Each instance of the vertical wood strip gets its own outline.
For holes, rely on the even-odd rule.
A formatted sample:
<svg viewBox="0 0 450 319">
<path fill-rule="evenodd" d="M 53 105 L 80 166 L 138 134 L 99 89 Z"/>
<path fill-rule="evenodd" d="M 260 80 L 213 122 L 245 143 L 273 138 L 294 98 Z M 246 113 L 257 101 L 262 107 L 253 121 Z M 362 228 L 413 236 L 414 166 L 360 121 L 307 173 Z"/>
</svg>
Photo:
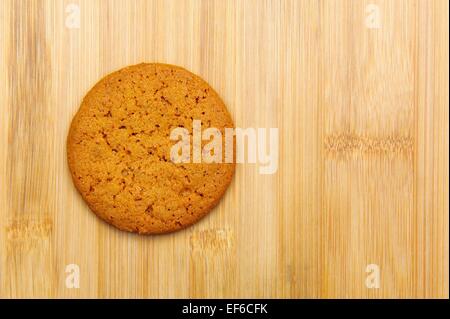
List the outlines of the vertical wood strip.
<svg viewBox="0 0 450 319">
<path fill-rule="evenodd" d="M 33 297 L 54 295 L 54 281 L 51 244 L 53 234 L 55 209 L 54 172 L 51 168 L 53 161 L 52 154 L 55 132 L 51 105 L 47 102 L 52 83 L 50 71 L 51 59 L 46 34 L 47 18 L 42 1 L 14 1 L 10 4 L 9 13 L 10 34 L 7 41 L 9 50 L 7 61 L 9 114 L 8 125 L 8 143 L 6 157 L 7 205 L 3 231 L 6 238 L 3 243 L 5 263 L 4 273 L 8 274 L 6 288 L 6 295 Z"/>
</svg>

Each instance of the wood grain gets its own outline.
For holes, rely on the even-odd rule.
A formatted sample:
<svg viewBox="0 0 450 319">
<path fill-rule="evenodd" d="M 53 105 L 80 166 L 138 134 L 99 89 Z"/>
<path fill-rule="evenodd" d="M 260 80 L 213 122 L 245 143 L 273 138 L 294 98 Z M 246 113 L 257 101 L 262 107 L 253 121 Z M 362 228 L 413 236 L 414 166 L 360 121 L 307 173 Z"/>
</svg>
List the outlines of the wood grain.
<svg viewBox="0 0 450 319">
<path fill-rule="evenodd" d="M 12 1 L 0 1 L 0 108 L 0 297 L 116 297 L 120 298 L 211 297 L 336 298 L 449 297 L 448 140 L 449 103 L 448 86 L 448 2 L 436 0 L 356 1 L 268 1 L 256 0 L 234 1 Z M 180 65 L 202 76 L 221 94 L 238 127 L 278 127 L 280 131 L 280 160 L 277 174 L 260 176 L 256 165 L 239 164 L 233 183 L 218 207 L 206 218 L 191 228 L 171 235 L 144 237 L 120 232 L 100 221 L 90 212 L 72 185 L 66 161 L 65 142 L 70 121 L 87 90 L 102 76 L 125 65 L 156 61 Z M 381 272 L 380 289 L 368 289 L 365 284 L 367 264 L 378 264 Z M 67 289 L 65 268 L 69 263 L 80 266 L 80 289 Z M 69 3 L 77 4 L 80 10 L 80 28 L 69 28 L 65 25 Z M 376 4 L 380 11 L 380 28 L 373 29 L 366 26 L 368 4 Z"/>
</svg>

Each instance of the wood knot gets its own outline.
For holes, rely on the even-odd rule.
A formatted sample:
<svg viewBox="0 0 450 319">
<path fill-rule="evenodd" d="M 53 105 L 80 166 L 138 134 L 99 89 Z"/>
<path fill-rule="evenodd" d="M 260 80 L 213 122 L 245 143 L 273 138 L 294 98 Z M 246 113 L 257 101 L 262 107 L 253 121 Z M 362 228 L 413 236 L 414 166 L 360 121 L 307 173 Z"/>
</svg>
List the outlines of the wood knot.
<svg viewBox="0 0 450 319">
<path fill-rule="evenodd" d="M 326 136 L 324 140 L 324 149 L 326 154 L 330 156 L 336 156 L 338 157 L 356 155 L 397 155 L 412 156 L 414 149 L 414 142 L 413 138 L 407 135 L 403 136 L 396 135 L 377 137 L 371 136 L 359 135 L 352 133 L 339 133 Z"/>
<path fill-rule="evenodd" d="M 233 246 L 234 240 L 233 232 L 228 229 L 210 229 L 198 231 L 192 234 L 190 238 L 190 245 L 193 252 L 217 251 L 228 250 Z"/>
</svg>

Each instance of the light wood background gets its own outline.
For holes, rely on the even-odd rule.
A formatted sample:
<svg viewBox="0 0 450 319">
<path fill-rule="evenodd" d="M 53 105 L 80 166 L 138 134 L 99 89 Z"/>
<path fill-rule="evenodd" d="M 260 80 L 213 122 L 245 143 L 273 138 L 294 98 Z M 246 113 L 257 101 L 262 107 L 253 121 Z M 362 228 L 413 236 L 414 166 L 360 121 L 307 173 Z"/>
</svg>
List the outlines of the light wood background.
<svg viewBox="0 0 450 319">
<path fill-rule="evenodd" d="M 295 1 L 19 1 L 0 1 L 0 259 L 0 297 L 285 297 L 289 298 L 380 297 L 449 297 L 449 242 L 448 195 L 449 187 L 448 2 L 444 0 L 338 1 L 325 0 Z M 121 232 L 102 222 L 91 213 L 74 188 L 66 164 L 65 144 L 69 123 L 86 91 L 104 75 L 128 64 L 157 61 L 180 65 L 202 76 L 221 94 L 238 127 L 278 127 L 280 131 L 280 163 L 276 175 L 259 175 L 257 165 L 238 165 L 234 181 L 218 207 L 206 218 L 189 229 L 168 235 L 144 237 Z M 65 268 L 69 263 L 80 266 L 80 289 L 67 289 Z M 381 273 L 379 290 L 366 288 L 367 264 L 378 264 Z M 65 13 L 68 3 L 76 3 L 80 10 L 80 28 L 68 28 L 65 24 L 70 12 Z M 380 28 L 373 30 L 370 20 L 378 7 Z"/>
</svg>

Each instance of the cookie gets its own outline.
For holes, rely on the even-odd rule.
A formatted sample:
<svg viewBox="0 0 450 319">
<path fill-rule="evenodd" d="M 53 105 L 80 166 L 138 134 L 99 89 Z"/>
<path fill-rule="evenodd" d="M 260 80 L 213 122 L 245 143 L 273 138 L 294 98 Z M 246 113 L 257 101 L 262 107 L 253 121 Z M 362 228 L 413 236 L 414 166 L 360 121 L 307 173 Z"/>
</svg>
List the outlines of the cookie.
<svg viewBox="0 0 450 319">
<path fill-rule="evenodd" d="M 207 214 L 219 201 L 231 182 L 236 164 L 217 161 L 213 163 L 193 162 L 193 148 L 191 147 L 187 157 L 191 161 L 175 162 L 171 156 L 171 150 L 178 141 L 171 139 L 171 132 L 176 128 L 185 128 L 189 134 L 189 141 L 193 140 L 194 120 L 201 124 L 201 129 L 217 128 L 223 136 L 226 128 L 234 128 L 232 119 L 220 97 L 203 79 L 180 67 L 155 63 L 145 63 L 124 68 L 108 75 L 102 79 L 87 93 L 71 123 L 67 141 L 68 162 L 74 184 L 92 211 L 108 223 L 122 230 L 144 234 L 157 234 L 179 230 L 196 222 Z M 202 147 L 209 142 L 201 141 Z"/>
</svg>

